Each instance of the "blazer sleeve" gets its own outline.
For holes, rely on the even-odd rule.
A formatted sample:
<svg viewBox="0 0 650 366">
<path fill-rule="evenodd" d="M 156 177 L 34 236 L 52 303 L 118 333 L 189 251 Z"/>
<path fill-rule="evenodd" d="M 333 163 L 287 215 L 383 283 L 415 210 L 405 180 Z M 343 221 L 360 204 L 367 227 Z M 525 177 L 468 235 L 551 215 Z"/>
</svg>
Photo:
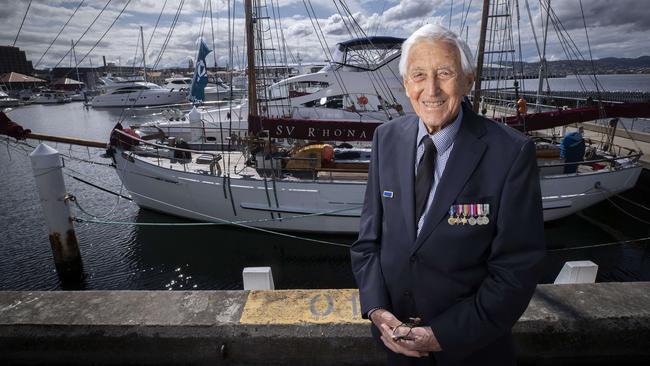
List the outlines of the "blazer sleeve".
<svg viewBox="0 0 650 366">
<path fill-rule="evenodd" d="M 453 360 L 462 358 L 479 349 L 483 348 L 509 332 L 529 304 L 539 278 L 541 263 L 545 255 L 542 201 L 534 145 L 530 140 L 523 145 L 508 172 L 500 199 L 496 224 L 496 231 L 487 260 L 488 275 L 474 295 L 459 302 L 432 320 L 430 324 L 446 358 Z"/>
<path fill-rule="evenodd" d="M 377 128 L 374 133 L 372 147 L 372 151 L 363 208 L 361 214 L 358 240 L 350 248 L 352 268 L 359 290 L 362 318 L 367 319 L 369 311 L 376 308 L 389 308 L 390 304 L 381 268 L 380 257 L 383 211 L 380 192 L 378 161 L 380 147 L 378 142 L 381 128 Z"/>
</svg>

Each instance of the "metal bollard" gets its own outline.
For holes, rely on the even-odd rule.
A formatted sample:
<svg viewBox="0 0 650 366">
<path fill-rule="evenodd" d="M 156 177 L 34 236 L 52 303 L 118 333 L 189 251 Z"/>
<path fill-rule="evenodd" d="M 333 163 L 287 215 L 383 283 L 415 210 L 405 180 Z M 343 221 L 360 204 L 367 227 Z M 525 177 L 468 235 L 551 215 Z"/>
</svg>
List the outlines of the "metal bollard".
<svg viewBox="0 0 650 366">
<path fill-rule="evenodd" d="M 83 278 L 83 267 L 79 248 L 73 225 L 67 200 L 65 199 L 66 191 L 62 171 L 62 161 L 57 150 L 41 143 L 29 154 L 43 212 L 49 233 L 49 238 L 57 272 L 61 281 L 77 281 Z"/>
</svg>

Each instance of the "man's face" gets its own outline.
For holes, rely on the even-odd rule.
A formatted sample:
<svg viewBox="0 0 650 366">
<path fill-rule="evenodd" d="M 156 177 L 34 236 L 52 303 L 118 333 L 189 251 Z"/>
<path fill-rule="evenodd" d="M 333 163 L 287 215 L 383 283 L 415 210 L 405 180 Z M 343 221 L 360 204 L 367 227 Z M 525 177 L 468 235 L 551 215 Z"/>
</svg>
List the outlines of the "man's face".
<svg viewBox="0 0 650 366">
<path fill-rule="evenodd" d="M 459 111 L 463 97 L 470 91 L 474 79 L 470 76 L 465 76 L 462 70 L 459 50 L 452 43 L 437 40 L 435 41 L 419 41 L 412 46 L 409 52 L 409 60 L 404 81 L 406 92 L 416 113 L 426 125 L 430 133 L 436 132 L 453 121 Z"/>
</svg>

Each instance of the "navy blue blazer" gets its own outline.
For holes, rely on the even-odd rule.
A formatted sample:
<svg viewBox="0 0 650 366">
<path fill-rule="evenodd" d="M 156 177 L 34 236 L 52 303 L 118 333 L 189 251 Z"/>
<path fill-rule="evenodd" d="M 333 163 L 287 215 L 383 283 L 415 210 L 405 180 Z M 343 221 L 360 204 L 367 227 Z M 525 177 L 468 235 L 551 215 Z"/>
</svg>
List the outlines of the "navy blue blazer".
<svg viewBox="0 0 650 366">
<path fill-rule="evenodd" d="M 419 317 L 431 327 L 443 350 L 433 354 L 439 364 L 513 364 L 515 359 L 510 330 L 526 308 L 535 289 L 545 251 L 541 197 L 534 143 L 520 132 L 475 114 L 467 104 L 463 103 L 463 119 L 452 150 L 420 234 L 417 238 L 414 214 L 414 173 L 418 116 L 405 116 L 384 124 L 375 131 L 367 186 L 358 239 L 351 248 L 352 267 L 359 289 L 362 314 L 366 317 L 369 310 L 379 307 L 389 310 L 401 320 L 411 317 Z M 447 222 L 450 205 L 473 203 L 490 204 L 489 225 L 451 225 Z"/>
</svg>

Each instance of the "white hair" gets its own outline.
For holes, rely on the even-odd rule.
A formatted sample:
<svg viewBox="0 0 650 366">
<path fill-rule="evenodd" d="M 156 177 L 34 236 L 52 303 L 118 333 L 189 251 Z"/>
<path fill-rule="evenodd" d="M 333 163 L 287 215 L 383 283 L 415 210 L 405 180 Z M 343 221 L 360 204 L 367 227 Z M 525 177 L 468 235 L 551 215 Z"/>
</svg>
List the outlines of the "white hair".
<svg viewBox="0 0 650 366">
<path fill-rule="evenodd" d="M 400 75 L 405 78 L 408 64 L 409 52 L 412 46 L 418 42 L 425 41 L 435 41 L 439 40 L 444 41 L 456 46 L 459 51 L 461 58 L 461 65 L 463 73 L 467 76 L 475 76 L 474 67 L 472 63 L 473 57 L 472 53 L 468 45 L 453 32 L 438 24 L 425 24 L 408 37 L 402 44 L 399 68 Z"/>
</svg>

